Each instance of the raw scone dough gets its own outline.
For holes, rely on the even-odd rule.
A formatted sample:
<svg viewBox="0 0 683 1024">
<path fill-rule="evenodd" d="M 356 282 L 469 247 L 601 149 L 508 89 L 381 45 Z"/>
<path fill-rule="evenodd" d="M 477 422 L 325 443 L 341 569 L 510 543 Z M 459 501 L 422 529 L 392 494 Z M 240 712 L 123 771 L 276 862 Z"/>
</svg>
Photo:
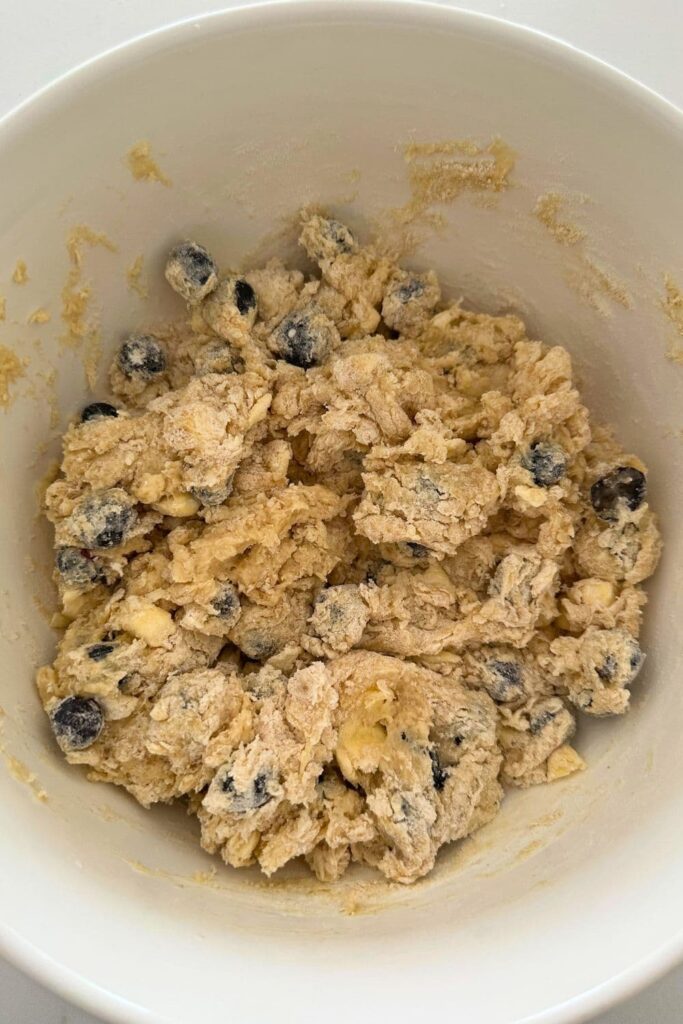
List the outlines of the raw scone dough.
<svg viewBox="0 0 683 1024">
<path fill-rule="evenodd" d="M 37 687 L 67 760 L 88 766 L 90 778 L 122 785 L 144 805 L 184 798 L 201 823 L 203 846 L 237 867 L 257 862 L 268 875 L 301 855 L 321 880 L 336 880 L 352 861 L 373 865 L 389 878 L 407 884 L 431 870 L 440 846 L 466 836 L 496 815 L 505 787 L 549 782 L 584 767 L 571 743 L 578 710 L 595 716 L 624 713 L 642 656 L 637 640 L 645 598 L 640 585 L 656 566 L 661 542 L 646 497 L 645 466 L 591 422 L 574 385 L 568 352 L 530 339 L 515 316 L 490 317 L 442 301 L 437 276 L 401 270 L 334 220 L 307 214 L 300 241 L 320 272 L 311 278 L 274 260 L 251 273 L 221 273 L 203 246 L 183 241 L 168 258 L 167 278 L 189 304 L 189 319 L 152 335 L 133 334 L 122 343 L 110 379 L 118 404 L 92 403 L 66 432 L 60 477 L 47 489 L 46 512 L 54 526 L 63 636 L 53 665 L 40 670 Z"/>
</svg>

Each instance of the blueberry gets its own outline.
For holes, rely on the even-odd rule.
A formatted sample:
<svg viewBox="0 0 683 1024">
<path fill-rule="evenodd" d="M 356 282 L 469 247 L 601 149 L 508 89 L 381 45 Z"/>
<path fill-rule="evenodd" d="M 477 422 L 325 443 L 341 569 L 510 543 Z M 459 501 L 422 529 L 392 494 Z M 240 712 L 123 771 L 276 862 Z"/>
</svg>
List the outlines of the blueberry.
<svg viewBox="0 0 683 1024">
<path fill-rule="evenodd" d="M 216 340 L 197 353 L 194 360 L 195 372 L 197 376 L 204 376 L 210 374 L 223 374 L 242 373 L 244 369 L 244 362 L 236 353 L 230 345 L 223 340 L 215 339 Z"/>
<path fill-rule="evenodd" d="M 396 291 L 396 295 L 401 303 L 406 303 L 423 295 L 425 291 L 425 283 L 421 280 L 417 278 L 411 278 L 410 280 L 400 285 Z"/>
<path fill-rule="evenodd" d="M 225 502 L 232 492 L 232 478 L 224 486 L 208 487 L 190 487 L 190 492 L 203 506 L 212 507 L 220 505 Z"/>
<path fill-rule="evenodd" d="M 620 506 L 624 505 L 631 511 L 635 511 L 642 505 L 646 495 L 646 477 L 640 470 L 629 466 L 623 466 L 617 468 L 595 482 L 590 489 L 590 497 L 591 503 L 597 515 L 603 520 L 612 521 L 618 518 Z"/>
<path fill-rule="evenodd" d="M 300 240 L 311 258 L 318 262 L 334 259 L 340 255 L 352 252 L 356 247 L 356 242 L 350 230 L 340 221 L 323 217 L 319 215 L 311 216 L 304 226 Z"/>
<path fill-rule="evenodd" d="M 233 584 L 227 582 L 221 584 L 216 596 L 212 599 L 211 604 L 217 615 L 224 619 L 238 619 L 240 608 L 239 594 Z"/>
<path fill-rule="evenodd" d="M 542 705 L 538 705 L 530 715 L 529 721 L 530 733 L 533 735 L 537 735 L 545 729 L 564 710 L 564 706 L 559 698 L 552 698 L 545 701 Z"/>
<path fill-rule="evenodd" d="M 530 731 L 532 735 L 536 735 L 540 732 L 556 717 L 556 713 L 549 710 L 545 710 L 537 715 L 530 719 Z"/>
<path fill-rule="evenodd" d="M 243 790 L 238 790 L 232 774 L 228 773 L 219 781 L 220 790 L 229 797 L 230 811 L 235 814 L 244 814 L 258 809 L 266 804 L 273 798 L 268 789 L 269 776 L 264 773 L 257 774 L 251 783 Z"/>
<path fill-rule="evenodd" d="M 109 549 L 121 544 L 137 521 L 137 514 L 124 492 L 117 489 L 107 491 L 95 492 L 81 502 L 73 514 L 74 525 L 83 543 L 89 548 Z"/>
<path fill-rule="evenodd" d="M 107 418 L 114 418 L 118 417 L 118 410 L 111 404 L 103 402 L 95 402 L 88 405 L 82 410 L 81 417 L 81 422 L 86 422 L 94 419 Z"/>
<path fill-rule="evenodd" d="M 484 688 L 492 699 L 501 702 L 510 702 L 523 694 L 523 677 L 521 665 L 514 661 L 494 659 L 487 663 L 484 684 Z"/>
<path fill-rule="evenodd" d="M 196 242 L 184 241 L 171 250 L 166 265 L 165 276 L 172 288 L 188 302 L 199 302 L 215 288 L 217 283 L 217 267 L 207 250 Z"/>
<path fill-rule="evenodd" d="M 420 543 L 410 542 L 406 542 L 406 546 L 409 550 L 411 556 L 417 559 L 423 559 L 429 557 L 431 551 L 426 547 Z"/>
<path fill-rule="evenodd" d="M 144 381 L 150 381 L 164 372 L 166 368 L 166 359 L 164 351 L 161 345 L 156 339 L 149 335 L 132 334 L 122 345 L 119 351 L 117 359 L 119 368 L 126 378 Z"/>
<path fill-rule="evenodd" d="M 432 776 L 434 788 L 438 792 L 442 791 L 449 777 L 449 772 L 441 766 L 437 752 L 432 748 L 429 752 L 431 763 Z"/>
<path fill-rule="evenodd" d="M 102 571 L 93 558 L 92 554 L 87 550 L 69 546 L 59 548 L 56 553 L 55 562 L 57 569 L 65 584 L 72 587 L 82 587 L 99 581 L 102 577 Z"/>
<path fill-rule="evenodd" d="M 78 696 L 70 696 L 60 701 L 50 714 L 51 723 L 57 741 L 64 750 L 83 750 L 96 741 L 103 729 L 104 719 L 101 707 L 95 699 Z"/>
<path fill-rule="evenodd" d="M 330 332 L 325 322 L 327 318 L 320 315 L 312 315 L 305 312 L 297 312 L 285 317 L 275 331 L 272 337 L 276 354 L 289 363 L 304 369 L 308 369 L 321 363 L 327 354 L 330 342 Z"/>
<path fill-rule="evenodd" d="M 279 650 L 280 645 L 274 637 L 263 631 L 255 629 L 246 633 L 237 640 L 234 641 L 237 645 L 247 657 L 252 660 L 265 660 L 273 656 Z"/>
<path fill-rule="evenodd" d="M 256 296 L 254 290 L 248 282 L 242 278 L 238 278 L 234 284 L 234 301 L 239 313 L 243 316 L 256 307 Z"/>
<path fill-rule="evenodd" d="M 97 662 L 101 661 L 110 655 L 115 650 L 115 645 L 108 643 L 98 643 L 87 648 L 87 654 L 90 659 Z"/>
<path fill-rule="evenodd" d="M 547 442 L 537 441 L 532 443 L 527 451 L 521 459 L 521 464 L 532 476 L 535 485 L 541 487 L 550 487 L 557 483 L 566 473 L 567 465 L 567 456 L 563 449 L 557 445 Z"/>
<path fill-rule="evenodd" d="M 616 657 L 612 654 L 608 654 L 601 665 L 596 667 L 595 671 L 602 680 L 607 682 L 613 679 L 618 667 L 618 663 Z"/>
<path fill-rule="evenodd" d="M 434 481 L 423 473 L 416 479 L 415 489 L 416 493 L 420 495 L 423 499 L 430 502 L 438 500 L 446 496 L 446 492 Z"/>
</svg>

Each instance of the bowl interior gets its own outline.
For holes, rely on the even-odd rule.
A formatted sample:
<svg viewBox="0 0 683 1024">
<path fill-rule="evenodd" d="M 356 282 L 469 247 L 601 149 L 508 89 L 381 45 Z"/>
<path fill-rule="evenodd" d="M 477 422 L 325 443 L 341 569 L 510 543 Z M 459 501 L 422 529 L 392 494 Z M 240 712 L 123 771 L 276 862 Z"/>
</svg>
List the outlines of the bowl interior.
<svg viewBox="0 0 683 1024">
<path fill-rule="evenodd" d="M 4 496 L 0 542 L 3 771 L 0 775 L 0 859 L 5 951 L 63 990 L 113 1019 L 222 1021 L 226 996 L 236 1020 L 255 1020 L 275 1011 L 298 1022 L 386 1013 L 401 1021 L 456 997 L 460 1015 L 488 1023 L 573 1018 L 628 982 L 593 990 L 680 939 L 683 798 L 674 783 L 683 768 L 683 704 L 675 623 L 683 612 L 676 568 L 680 558 L 682 368 L 666 357 L 676 329 L 665 309 L 665 275 L 683 284 L 683 197 L 673 170 L 683 159 L 681 120 L 669 108 L 630 83 L 549 41 L 479 18 L 431 6 L 329 2 L 235 10 L 149 38 L 73 75 L 0 128 L 0 276 L 8 307 L 0 342 L 26 361 L 25 376 L 10 387 L 16 398 L 1 414 L 0 469 Z M 531 336 L 564 345 L 572 352 L 587 403 L 649 465 L 651 502 L 660 515 L 667 550 L 652 587 L 644 643 L 649 655 L 626 719 L 581 726 L 577 743 L 590 769 L 559 784 L 509 795 L 498 819 L 471 840 L 444 853 L 432 877 L 409 890 L 390 888 L 365 875 L 325 888 L 298 871 L 265 882 L 253 872 L 233 872 L 199 851 L 192 823 L 174 808 L 145 812 L 118 790 L 90 784 L 57 755 L 32 686 L 35 667 L 50 658 L 55 638 L 48 625 L 50 536 L 37 517 L 36 488 L 59 453 L 58 434 L 90 394 L 102 394 L 109 357 L 122 333 L 182 312 L 162 279 L 163 254 L 178 237 L 198 237 L 225 266 L 247 266 L 274 254 L 296 259 L 294 217 L 301 205 L 322 202 L 364 236 L 397 225 L 394 211 L 411 200 L 411 169 L 480 158 L 497 136 L 516 154 L 507 189 L 462 192 L 413 226 L 423 240 L 406 258 L 411 267 L 435 267 L 447 293 L 491 312 L 514 310 L 527 319 Z M 172 184 L 133 179 L 125 154 L 143 139 Z M 62 315 L 65 289 L 91 288 L 78 345 Z M 455 145 L 407 164 L 405 145 L 474 140 L 484 152 L 468 158 Z M 79 224 L 105 234 L 115 248 L 84 243 L 79 266 L 66 241 Z M 564 202 L 550 227 L 536 216 L 539 197 L 561 192 Z M 142 253 L 147 300 L 132 292 L 126 270 Z M 17 258 L 27 261 L 28 283 L 8 283 Z M 26 324 L 38 306 L 51 311 L 49 324 Z M 570 245 L 558 221 L 581 229 Z"/>
</svg>

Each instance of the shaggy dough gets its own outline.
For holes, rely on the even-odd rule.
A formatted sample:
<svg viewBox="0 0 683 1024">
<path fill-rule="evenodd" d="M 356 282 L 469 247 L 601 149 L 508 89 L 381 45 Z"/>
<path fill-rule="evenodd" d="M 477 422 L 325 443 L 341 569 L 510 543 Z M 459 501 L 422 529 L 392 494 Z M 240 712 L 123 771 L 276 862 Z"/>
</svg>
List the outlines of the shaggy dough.
<svg viewBox="0 0 683 1024">
<path fill-rule="evenodd" d="M 189 304 L 189 318 L 151 335 L 134 334 L 123 342 L 110 376 L 118 406 L 95 402 L 66 432 L 60 476 L 46 491 L 46 513 L 54 525 L 62 636 L 54 664 L 39 671 L 39 692 L 67 760 L 88 766 L 89 778 L 121 784 L 144 805 L 184 798 L 200 821 L 202 846 L 236 866 L 258 863 L 268 875 L 300 855 L 323 881 L 338 879 L 352 860 L 374 866 L 389 878 L 406 884 L 430 871 L 440 846 L 466 836 L 496 815 L 505 787 L 549 782 L 584 767 L 571 744 L 578 711 L 598 716 L 625 712 L 631 683 L 643 660 L 637 640 L 645 597 L 639 584 L 654 571 L 661 543 L 646 497 L 645 467 L 591 421 L 574 385 L 568 352 L 527 338 L 518 318 L 474 313 L 442 300 L 436 275 L 406 271 L 357 241 L 344 225 L 316 214 L 304 216 L 301 244 L 320 271 L 310 277 L 274 261 L 245 275 L 222 273 L 202 246 L 184 241 L 172 251 L 166 277 Z"/>
</svg>

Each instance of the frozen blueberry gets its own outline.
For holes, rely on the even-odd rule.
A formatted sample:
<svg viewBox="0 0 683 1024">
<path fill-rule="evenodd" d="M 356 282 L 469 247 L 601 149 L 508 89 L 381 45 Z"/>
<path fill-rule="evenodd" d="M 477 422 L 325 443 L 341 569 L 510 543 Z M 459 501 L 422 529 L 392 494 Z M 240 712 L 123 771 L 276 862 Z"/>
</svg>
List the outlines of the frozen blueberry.
<svg viewBox="0 0 683 1024">
<path fill-rule="evenodd" d="M 55 562 L 58 571 L 64 583 L 71 587 L 83 587 L 99 581 L 103 576 L 100 568 L 89 551 L 75 547 L 68 546 L 59 548 L 56 553 Z"/>
<path fill-rule="evenodd" d="M 244 316 L 256 307 L 256 296 L 254 290 L 248 282 L 242 278 L 238 278 L 234 283 L 234 298 L 235 304 L 240 314 Z"/>
<path fill-rule="evenodd" d="M 226 582 L 221 584 L 217 593 L 211 601 L 211 606 L 219 617 L 223 619 L 237 621 L 240 611 L 240 602 L 237 590 L 233 584 Z"/>
<path fill-rule="evenodd" d="M 225 502 L 232 492 L 232 477 L 224 486 L 206 487 L 190 487 L 190 492 L 203 506 L 212 507 L 220 505 Z"/>
<path fill-rule="evenodd" d="M 81 421 L 85 422 L 96 419 L 105 418 L 114 418 L 118 417 L 118 410 L 111 404 L 103 402 L 95 402 L 88 405 L 82 410 L 81 417 Z"/>
<path fill-rule="evenodd" d="M 127 495 L 119 488 L 94 493 L 81 501 L 72 515 L 73 526 L 83 544 L 89 548 L 106 549 L 116 547 L 124 541 L 137 521 L 137 514 Z"/>
<path fill-rule="evenodd" d="M 537 441 L 532 443 L 521 459 L 521 464 L 532 476 L 535 485 L 541 487 L 550 487 L 557 483 L 565 475 L 567 467 L 567 456 L 563 449 L 557 445 L 547 442 Z"/>
<path fill-rule="evenodd" d="M 416 480 L 415 489 L 416 493 L 427 502 L 432 502 L 437 501 L 446 496 L 446 492 L 433 480 L 423 472 Z"/>
<path fill-rule="evenodd" d="M 217 286 L 203 302 L 201 309 L 202 317 L 216 335 L 226 341 L 230 342 L 243 335 L 245 330 L 252 327 L 257 317 L 257 302 L 254 290 L 244 278 L 226 274 L 219 282 Z"/>
<path fill-rule="evenodd" d="M 422 544 L 408 541 L 406 545 L 412 557 L 416 559 L 423 559 L 428 558 L 430 554 L 430 550 Z"/>
<path fill-rule="evenodd" d="M 412 300 L 423 296 L 425 291 L 425 282 L 417 278 L 411 278 L 407 281 L 400 284 L 395 293 L 398 299 L 402 303 L 406 303 Z"/>
<path fill-rule="evenodd" d="M 554 698 L 547 701 L 542 705 L 537 706 L 530 716 L 529 723 L 530 731 L 532 735 L 537 735 L 545 729 L 563 710 L 564 706 L 559 699 Z"/>
<path fill-rule="evenodd" d="M 503 703 L 513 701 L 524 693 L 522 668 L 519 663 L 509 660 L 493 659 L 485 665 L 484 682 L 484 687 L 486 691 L 493 700 Z"/>
<path fill-rule="evenodd" d="M 197 376 L 205 376 L 209 374 L 222 374 L 242 373 L 244 369 L 244 363 L 231 346 L 223 340 L 216 339 L 197 353 L 194 358 L 194 368 Z"/>
<path fill-rule="evenodd" d="M 255 629 L 247 632 L 237 640 L 233 641 L 249 659 L 260 661 L 266 660 L 274 655 L 279 650 L 280 645 L 275 637 L 262 630 Z"/>
<path fill-rule="evenodd" d="M 166 368 L 166 357 L 162 346 L 152 335 L 131 334 L 121 347 L 118 354 L 117 360 L 119 368 L 125 377 L 130 380 L 150 381 L 162 374 Z"/>
<path fill-rule="evenodd" d="M 188 302 L 199 302 L 215 288 L 218 280 L 216 264 L 204 247 L 193 241 L 185 241 L 171 249 L 165 269 L 165 276 L 172 288 Z"/>
<path fill-rule="evenodd" d="M 319 215 L 314 215 L 305 222 L 300 241 L 310 257 L 317 262 L 333 259 L 341 255 L 350 253 L 356 249 L 356 242 L 350 230 L 340 221 L 323 217 Z"/>
<path fill-rule="evenodd" d="M 271 346 L 277 356 L 294 365 L 304 369 L 308 369 L 321 363 L 328 353 L 334 333 L 333 327 L 324 315 L 305 312 L 295 312 L 284 318 L 271 337 Z"/>
<path fill-rule="evenodd" d="M 269 776 L 262 772 L 257 774 L 249 786 L 242 790 L 238 789 L 232 775 L 228 771 L 219 783 L 221 791 L 229 797 L 229 810 L 235 814 L 244 814 L 258 809 L 268 803 L 274 797 L 269 791 Z"/>
<path fill-rule="evenodd" d="M 50 714 L 51 724 L 56 738 L 62 748 L 66 751 L 85 749 L 97 740 L 103 728 L 104 718 L 102 710 L 98 702 L 93 698 L 77 696 L 69 696 L 59 702 Z"/>
<path fill-rule="evenodd" d="M 591 503 L 597 515 L 603 520 L 612 521 L 618 519 L 620 506 L 624 506 L 631 511 L 635 511 L 642 505 L 646 495 L 646 477 L 640 470 L 629 466 L 623 466 L 617 468 L 595 482 L 592 486 L 590 492 Z"/>
<path fill-rule="evenodd" d="M 87 654 L 90 659 L 97 662 L 101 661 L 108 657 L 114 650 L 115 645 L 110 643 L 98 643 L 87 648 Z"/>
<path fill-rule="evenodd" d="M 443 768 L 440 762 L 437 752 L 432 748 L 429 752 L 431 763 L 432 776 L 434 788 L 438 792 L 442 791 L 449 777 L 449 771 Z"/>
</svg>

